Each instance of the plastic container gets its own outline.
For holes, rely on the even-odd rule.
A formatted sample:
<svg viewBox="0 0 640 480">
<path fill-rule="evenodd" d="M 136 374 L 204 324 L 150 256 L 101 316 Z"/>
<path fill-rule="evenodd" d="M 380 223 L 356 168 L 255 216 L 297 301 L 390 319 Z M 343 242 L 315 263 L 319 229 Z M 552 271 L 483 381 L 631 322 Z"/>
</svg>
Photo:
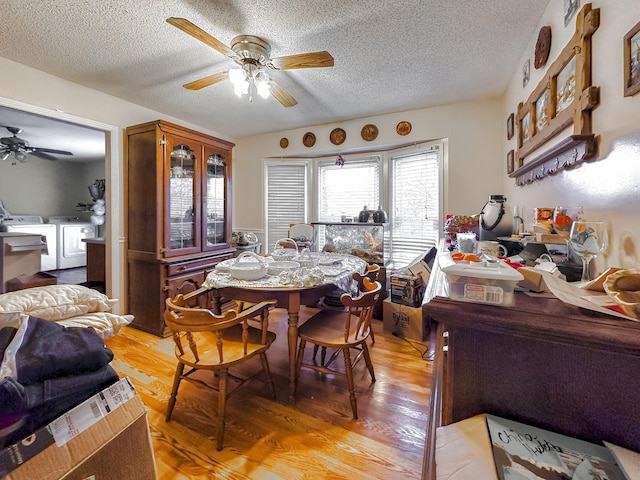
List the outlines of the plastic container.
<svg viewBox="0 0 640 480">
<path fill-rule="evenodd" d="M 442 270 L 446 275 L 449 286 L 449 295 L 451 299 L 475 303 L 489 304 L 503 306 L 511 306 L 514 302 L 514 289 L 517 283 L 524 279 L 522 274 L 502 261 L 489 263 L 485 262 L 475 262 L 471 264 L 467 262 L 455 263 L 448 252 L 439 256 L 439 263 Z"/>
</svg>

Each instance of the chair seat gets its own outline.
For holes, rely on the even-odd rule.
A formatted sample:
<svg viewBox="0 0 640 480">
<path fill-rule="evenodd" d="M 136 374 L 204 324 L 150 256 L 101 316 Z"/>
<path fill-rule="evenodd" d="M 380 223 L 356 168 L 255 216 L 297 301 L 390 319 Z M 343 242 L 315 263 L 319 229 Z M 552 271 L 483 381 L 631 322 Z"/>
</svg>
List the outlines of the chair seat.
<svg viewBox="0 0 640 480">
<path fill-rule="evenodd" d="M 333 347 L 337 348 L 357 346 L 369 337 L 370 330 L 368 328 L 364 334 L 357 336 L 354 328 L 346 340 L 344 334 L 345 316 L 345 312 L 329 310 L 322 310 L 308 319 L 298 330 L 298 336 L 306 341 L 320 346 Z M 352 321 L 357 322 L 356 317 Z"/>
<path fill-rule="evenodd" d="M 245 355 L 242 337 L 242 324 L 237 324 L 232 327 L 225 329 L 223 333 L 224 345 L 224 362 L 227 368 L 238 362 L 245 360 L 249 357 L 267 350 L 271 344 L 275 341 L 276 334 L 269 331 L 267 333 L 266 343 L 262 345 L 262 330 L 249 326 L 248 331 L 248 337 L 247 352 Z M 209 367 L 214 368 L 221 362 L 216 344 L 217 340 L 215 333 L 211 332 L 201 332 L 200 335 L 204 341 L 199 346 L 198 353 L 200 358 L 198 362 L 190 349 L 185 349 L 182 355 L 176 346 L 175 353 L 178 359 L 189 366 L 201 369 Z M 207 348 L 202 348 L 204 344 Z"/>
</svg>

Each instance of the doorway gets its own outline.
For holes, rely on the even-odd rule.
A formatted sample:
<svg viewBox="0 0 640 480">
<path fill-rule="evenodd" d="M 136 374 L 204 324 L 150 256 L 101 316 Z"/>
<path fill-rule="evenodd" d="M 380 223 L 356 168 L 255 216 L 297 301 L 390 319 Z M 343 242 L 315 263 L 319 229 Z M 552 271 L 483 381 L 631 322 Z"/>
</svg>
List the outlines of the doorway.
<svg viewBox="0 0 640 480">
<path fill-rule="evenodd" d="M 22 111 L 49 118 L 53 122 L 63 122 L 102 131 L 104 135 L 105 182 L 106 220 L 102 227 L 102 231 L 105 239 L 105 293 L 112 298 L 117 298 L 122 300 L 114 308 L 114 313 L 120 313 L 127 308 L 122 301 L 125 297 L 122 283 L 124 264 L 124 237 L 123 233 L 124 217 L 123 211 L 122 180 L 122 132 L 120 127 L 99 122 L 89 119 L 79 117 L 62 112 L 48 109 L 5 98 L 0 97 L 0 106 Z"/>
</svg>

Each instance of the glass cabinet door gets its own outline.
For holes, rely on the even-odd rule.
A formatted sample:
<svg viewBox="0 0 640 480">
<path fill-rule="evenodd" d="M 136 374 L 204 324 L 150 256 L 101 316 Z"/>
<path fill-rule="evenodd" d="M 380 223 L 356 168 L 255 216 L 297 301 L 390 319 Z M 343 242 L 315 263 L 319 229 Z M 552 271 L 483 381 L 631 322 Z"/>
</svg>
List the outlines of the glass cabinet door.
<svg viewBox="0 0 640 480">
<path fill-rule="evenodd" d="M 199 234 L 200 230 L 197 221 L 197 172 L 202 146 L 189 140 L 173 137 L 166 140 L 166 153 L 168 165 L 168 186 L 166 198 L 168 209 L 168 228 L 166 232 L 167 244 L 167 255 L 170 256 L 189 253 L 200 250 Z"/>
<path fill-rule="evenodd" d="M 212 148 L 205 146 L 204 153 L 203 196 L 203 227 L 207 229 L 204 233 L 204 249 L 212 249 L 217 245 L 224 244 L 226 240 L 226 190 L 227 178 L 225 158 L 221 153 L 216 151 Z"/>
</svg>

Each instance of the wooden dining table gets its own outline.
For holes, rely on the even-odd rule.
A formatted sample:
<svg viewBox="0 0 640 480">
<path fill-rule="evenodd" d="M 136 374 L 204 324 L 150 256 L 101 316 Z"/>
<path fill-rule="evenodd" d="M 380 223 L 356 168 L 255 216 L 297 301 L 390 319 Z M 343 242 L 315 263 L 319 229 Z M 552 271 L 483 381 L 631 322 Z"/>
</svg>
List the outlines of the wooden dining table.
<svg viewBox="0 0 640 480">
<path fill-rule="evenodd" d="M 311 271 L 313 279 L 309 281 L 308 269 L 306 279 L 304 271 L 293 274 L 267 275 L 266 277 L 253 281 L 233 279 L 225 267 L 238 260 L 234 258 L 208 274 L 203 286 L 209 289 L 214 313 L 220 313 L 222 306 L 222 298 L 255 303 L 268 299 L 277 299 L 277 308 L 285 308 L 288 313 L 288 327 L 287 332 L 289 367 L 289 402 L 294 403 L 295 362 L 297 345 L 300 305 L 316 306 L 322 297 L 342 291 L 348 291 L 351 286 L 353 272 L 364 273 L 367 263 L 356 256 L 331 253 L 332 257 L 326 257 L 323 265 L 319 265 Z M 304 284 L 305 279 L 309 284 Z"/>
</svg>

